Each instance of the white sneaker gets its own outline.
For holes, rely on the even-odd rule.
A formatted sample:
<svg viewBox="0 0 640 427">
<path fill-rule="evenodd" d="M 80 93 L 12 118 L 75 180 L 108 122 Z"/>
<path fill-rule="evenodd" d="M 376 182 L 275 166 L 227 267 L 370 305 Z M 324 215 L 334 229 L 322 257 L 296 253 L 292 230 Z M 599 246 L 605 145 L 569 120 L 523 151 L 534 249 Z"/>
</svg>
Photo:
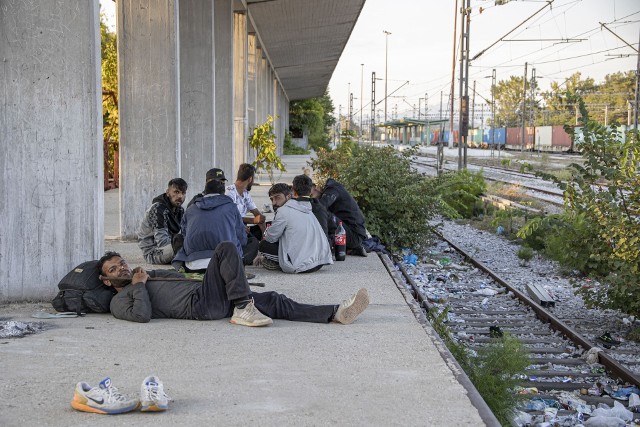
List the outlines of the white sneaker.
<svg viewBox="0 0 640 427">
<path fill-rule="evenodd" d="M 149 376 L 143 380 L 141 387 L 140 399 L 142 412 L 153 412 L 164 411 L 168 409 L 169 397 L 164 393 L 163 384 L 157 376 Z"/>
<path fill-rule="evenodd" d="M 357 293 L 341 303 L 334 317 L 333 321 L 343 324 L 350 324 L 366 309 L 369 304 L 369 298 L 367 289 L 361 288 Z"/>
<path fill-rule="evenodd" d="M 99 387 L 92 387 L 85 382 L 81 382 L 77 383 L 71 405 L 76 410 L 87 412 L 103 414 L 118 414 L 128 412 L 136 409 L 139 405 L 139 401 L 128 397 L 118 392 L 117 388 L 111 385 L 111 381 L 108 377 L 100 382 Z"/>
<path fill-rule="evenodd" d="M 234 308 L 233 315 L 229 323 L 253 327 L 267 326 L 273 323 L 272 319 L 266 316 L 258 310 L 255 306 L 253 298 L 252 298 L 243 309 L 236 307 Z"/>
</svg>

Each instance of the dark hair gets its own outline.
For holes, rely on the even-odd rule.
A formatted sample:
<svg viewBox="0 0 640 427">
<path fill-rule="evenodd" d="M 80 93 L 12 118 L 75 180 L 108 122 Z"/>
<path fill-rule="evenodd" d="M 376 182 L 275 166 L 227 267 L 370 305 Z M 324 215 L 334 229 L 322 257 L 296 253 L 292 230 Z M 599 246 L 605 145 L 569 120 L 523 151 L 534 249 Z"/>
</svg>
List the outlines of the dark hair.
<svg viewBox="0 0 640 427">
<path fill-rule="evenodd" d="M 280 193 L 284 195 L 285 196 L 287 196 L 291 194 L 291 188 L 288 184 L 284 183 L 277 183 L 273 185 L 272 186 L 268 192 L 268 196 L 271 197 L 276 194 Z"/>
<path fill-rule="evenodd" d="M 237 180 L 240 181 L 245 181 L 254 176 L 256 171 L 255 167 L 253 165 L 246 163 L 242 163 L 239 167 L 237 175 Z"/>
<path fill-rule="evenodd" d="M 208 181 L 205 185 L 204 195 L 211 194 L 224 194 L 225 192 L 225 185 L 223 181 L 215 179 Z"/>
<path fill-rule="evenodd" d="M 313 180 L 308 176 L 303 174 L 296 176 L 293 180 L 293 189 L 297 194 L 299 196 L 303 196 L 303 197 L 311 195 L 311 190 L 313 186 Z"/>
<path fill-rule="evenodd" d="M 115 257 L 119 257 L 122 258 L 120 254 L 118 252 L 112 251 L 107 251 L 99 260 L 97 265 L 98 273 L 102 275 L 102 268 L 105 262 Z"/>
<path fill-rule="evenodd" d="M 188 187 L 187 183 L 184 179 L 180 178 L 175 178 L 170 180 L 168 184 L 168 188 L 172 187 L 173 186 L 175 187 L 182 192 L 186 192 Z"/>
</svg>

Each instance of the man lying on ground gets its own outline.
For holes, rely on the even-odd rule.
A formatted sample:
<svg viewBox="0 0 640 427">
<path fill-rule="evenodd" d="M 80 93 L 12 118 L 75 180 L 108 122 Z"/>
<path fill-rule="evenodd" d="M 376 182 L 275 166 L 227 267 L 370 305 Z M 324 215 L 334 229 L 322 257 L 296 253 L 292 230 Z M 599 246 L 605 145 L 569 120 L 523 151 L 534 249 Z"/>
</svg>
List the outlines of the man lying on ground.
<svg viewBox="0 0 640 427">
<path fill-rule="evenodd" d="M 252 292 L 245 277 L 242 261 L 234 244 L 230 242 L 221 242 L 214 251 L 202 282 L 180 281 L 185 275 L 169 270 L 154 270 L 147 272 L 140 267 L 131 270 L 124 259 L 118 253 L 108 252 L 101 258 L 97 268 L 102 276 L 111 277 L 102 279 L 105 286 L 113 286 L 117 292 L 110 304 L 111 313 L 119 319 L 137 322 L 148 322 L 153 318 L 169 318 L 203 320 L 214 320 L 231 317 L 230 323 L 248 326 L 264 326 L 272 324 L 272 318 L 319 323 L 334 322 L 350 325 L 369 304 L 368 291 L 364 288 L 338 305 L 317 305 L 301 304 L 275 292 Z M 148 278 L 165 278 L 179 281 L 149 281 Z"/>
<path fill-rule="evenodd" d="M 138 231 L 139 245 L 147 262 L 151 264 L 169 264 L 182 245 L 182 236 L 180 232 L 180 226 L 184 210 L 181 206 L 184 202 L 188 184 L 182 178 L 175 178 L 169 181 L 167 191 L 153 199 L 152 205 L 146 212 Z"/>
</svg>

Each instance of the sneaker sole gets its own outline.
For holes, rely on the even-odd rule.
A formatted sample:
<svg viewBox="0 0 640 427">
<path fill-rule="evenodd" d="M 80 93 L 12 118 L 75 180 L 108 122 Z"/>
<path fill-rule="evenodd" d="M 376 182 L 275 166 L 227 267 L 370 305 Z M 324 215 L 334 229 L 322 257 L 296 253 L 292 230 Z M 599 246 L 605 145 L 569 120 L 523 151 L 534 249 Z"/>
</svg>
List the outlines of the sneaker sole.
<svg viewBox="0 0 640 427">
<path fill-rule="evenodd" d="M 369 303 L 369 299 L 368 292 L 365 288 L 361 288 L 357 293 L 355 298 L 353 304 L 340 313 L 342 315 L 338 318 L 333 319 L 342 324 L 350 324 L 368 307 Z"/>
<path fill-rule="evenodd" d="M 273 323 L 272 319 L 266 319 L 265 321 L 259 322 L 249 322 L 243 319 L 237 318 L 231 318 L 229 322 L 233 324 L 246 326 L 251 327 L 259 327 L 268 326 L 272 324 Z"/>
<path fill-rule="evenodd" d="M 156 404 L 146 405 L 142 404 L 141 407 L 140 411 L 143 412 L 160 412 L 165 411 L 168 409 L 168 405 L 160 405 Z"/>
<path fill-rule="evenodd" d="M 123 413 L 130 412 L 138 408 L 139 403 L 129 407 L 121 408 L 116 410 L 112 410 L 102 409 L 86 405 L 74 399 L 70 402 L 73 409 L 84 412 L 94 413 L 108 415 L 120 414 Z"/>
</svg>

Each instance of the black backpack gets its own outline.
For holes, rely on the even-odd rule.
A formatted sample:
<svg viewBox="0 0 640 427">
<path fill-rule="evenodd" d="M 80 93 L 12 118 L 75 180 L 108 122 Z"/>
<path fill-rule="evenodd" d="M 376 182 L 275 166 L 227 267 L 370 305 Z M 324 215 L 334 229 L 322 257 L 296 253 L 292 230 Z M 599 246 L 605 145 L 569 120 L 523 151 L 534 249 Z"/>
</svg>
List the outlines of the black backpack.
<svg viewBox="0 0 640 427">
<path fill-rule="evenodd" d="M 99 278 L 100 272 L 97 270 L 98 260 L 84 262 L 68 273 L 58 284 L 59 292 L 55 298 L 51 302 L 55 310 L 62 312 L 91 313 L 106 313 L 110 312 L 110 302 L 115 292 L 112 288 L 105 286 Z"/>
</svg>

